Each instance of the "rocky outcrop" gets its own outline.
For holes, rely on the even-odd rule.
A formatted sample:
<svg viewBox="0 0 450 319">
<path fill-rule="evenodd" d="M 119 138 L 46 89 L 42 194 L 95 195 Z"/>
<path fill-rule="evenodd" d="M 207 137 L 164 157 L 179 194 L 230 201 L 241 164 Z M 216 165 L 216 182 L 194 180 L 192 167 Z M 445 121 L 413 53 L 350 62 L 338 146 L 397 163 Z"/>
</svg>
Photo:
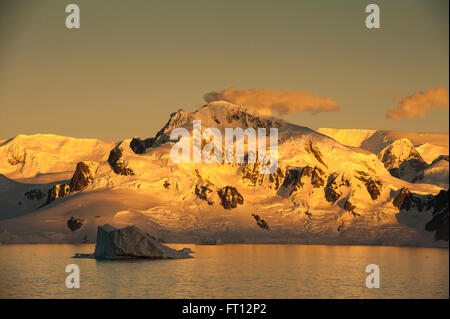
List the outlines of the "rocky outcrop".
<svg viewBox="0 0 450 319">
<path fill-rule="evenodd" d="M 426 210 L 434 195 L 421 195 L 409 192 L 405 187 L 396 197 L 393 202 L 394 206 L 407 211 L 414 209 L 420 212 Z M 403 200 L 401 200 L 402 198 L 403 196 Z"/>
<path fill-rule="evenodd" d="M 418 160 L 413 158 L 413 159 L 408 160 L 403 162 L 399 168 L 395 168 L 389 169 L 389 173 L 390 172 L 392 176 L 409 181 L 410 181 L 414 180 L 417 176 L 418 175 L 423 174 L 423 171 L 427 166 L 426 162 Z"/>
<path fill-rule="evenodd" d="M 339 199 L 342 194 L 339 192 L 339 188 L 344 187 L 350 187 L 350 180 L 346 178 L 341 174 L 339 172 L 335 172 L 328 177 L 327 185 L 325 189 L 325 197 L 328 202 L 335 202 Z"/>
<path fill-rule="evenodd" d="M 315 147 L 312 142 L 313 141 L 308 141 L 310 142 L 306 144 L 305 149 L 307 152 L 308 153 L 313 155 L 317 160 L 319 162 L 326 167 L 328 167 L 327 166 L 323 160 L 323 157 L 321 153 L 319 148 Z"/>
<path fill-rule="evenodd" d="M 70 182 L 70 188 L 72 192 L 80 191 L 81 190 L 93 182 L 95 171 L 95 163 L 86 161 L 86 162 L 78 162 L 73 176 Z"/>
<path fill-rule="evenodd" d="M 449 190 L 441 190 L 439 194 L 438 194 L 432 198 L 428 205 L 429 208 L 433 208 L 433 217 L 425 226 L 425 230 L 430 231 L 435 231 L 435 239 L 449 241 Z"/>
<path fill-rule="evenodd" d="M 151 147 L 156 147 L 161 145 L 169 141 L 170 141 L 170 131 L 174 128 L 187 122 L 190 118 L 190 114 L 181 109 L 176 112 L 172 113 L 171 112 L 168 122 L 157 132 L 155 136 L 151 138 L 147 138 L 147 139 L 143 141 L 139 139 L 134 141 L 132 146 L 130 142 L 130 146 L 136 154 L 140 154 L 140 152 L 144 147 L 144 150 Z"/>
<path fill-rule="evenodd" d="M 372 200 L 376 200 L 381 194 L 381 192 L 384 186 L 383 185 L 380 180 L 374 178 L 367 173 L 366 173 L 362 171 L 356 171 L 355 178 L 356 178 L 363 182 L 367 190 L 370 195 Z"/>
<path fill-rule="evenodd" d="M 95 172 L 96 162 L 85 161 L 77 163 L 77 165 L 73 176 L 71 179 L 69 184 L 56 184 L 48 191 L 47 200 L 41 207 L 49 204 L 58 198 L 66 197 L 75 192 L 80 191 L 93 182 Z"/>
<path fill-rule="evenodd" d="M 302 168 L 295 168 L 286 170 L 286 176 L 280 188 L 280 192 L 277 193 L 282 196 L 291 196 L 295 192 L 300 190 L 304 186 L 306 181 L 309 180 L 313 188 L 319 188 L 324 186 L 326 176 L 326 172 L 320 168 L 316 166 L 314 167 L 310 166 L 306 166 Z"/>
<path fill-rule="evenodd" d="M 341 194 L 336 191 L 333 187 L 329 186 L 327 186 L 327 187 L 325 190 L 325 199 L 329 202 L 334 202 L 338 200 L 340 198 Z"/>
<path fill-rule="evenodd" d="M 128 163 L 122 158 L 123 152 L 119 145 L 112 150 L 111 151 L 108 160 L 108 162 L 113 170 L 116 174 L 121 175 L 128 176 L 135 175 L 134 171 L 130 168 L 128 167 Z"/>
<path fill-rule="evenodd" d="M 9 147 L 7 155 L 8 157 L 8 163 L 11 165 L 21 165 L 25 164 L 26 156 L 26 151 L 22 144 L 16 143 L 14 143 Z"/>
<path fill-rule="evenodd" d="M 449 240 L 449 211 L 447 210 L 446 212 L 444 211 L 440 213 L 434 215 L 432 219 L 425 225 L 425 230 L 428 231 L 436 231 L 435 234 L 435 239 L 438 240 L 443 240 L 448 242 Z"/>
<path fill-rule="evenodd" d="M 403 188 L 402 188 L 398 195 L 394 198 L 393 202 L 393 206 L 398 207 L 396 208 L 400 208 L 402 207 L 406 197 L 410 194 L 410 190 L 409 192 L 408 188 L 405 187 Z"/>
<path fill-rule="evenodd" d="M 393 201 L 393 205 L 401 210 L 406 212 L 413 211 L 423 212 L 424 211 L 431 211 L 433 218 L 425 224 L 425 231 L 435 231 L 435 239 L 449 241 L 449 190 L 442 190 L 436 195 L 421 195 L 409 192 L 408 188 L 403 188 Z"/>
<path fill-rule="evenodd" d="M 255 163 L 245 163 L 242 170 L 242 179 L 252 185 L 255 186 L 259 185 L 260 186 L 264 185 L 272 189 L 278 190 L 281 186 L 285 177 L 284 170 L 280 167 L 278 167 L 276 172 L 271 174 L 260 174 L 261 163 L 257 162 Z"/>
<path fill-rule="evenodd" d="M 133 152 L 137 154 L 141 154 L 145 153 L 146 149 L 150 148 L 153 144 L 155 140 L 155 138 L 148 138 L 144 140 L 139 139 L 141 138 L 135 137 L 131 140 L 130 144 L 130 148 L 134 151 Z"/>
<path fill-rule="evenodd" d="M 381 182 L 381 181 L 370 178 L 370 179 L 365 181 L 365 184 L 366 188 L 372 199 L 372 200 L 376 200 L 380 196 L 383 186 Z"/>
<path fill-rule="evenodd" d="M 94 255 L 95 259 L 131 259 L 135 258 L 146 259 L 174 259 L 193 258 L 188 254 L 193 251 L 189 249 L 175 250 L 164 245 L 154 237 L 142 231 L 135 226 L 129 226 L 121 229 L 117 229 L 109 225 L 98 226 L 96 244 Z"/>
<path fill-rule="evenodd" d="M 64 183 L 62 184 L 57 184 L 55 185 L 48 191 L 47 200 L 41 207 L 42 207 L 49 204 L 54 201 L 58 198 L 66 197 L 67 196 L 71 193 L 71 189 L 69 185 Z"/>
<path fill-rule="evenodd" d="M 217 193 L 219 197 L 221 200 L 221 204 L 224 208 L 225 209 L 230 210 L 237 207 L 239 203 L 241 206 L 244 202 L 244 198 L 243 197 L 238 191 L 235 187 L 230 186 L 226 186 L 218 190 Z"/>
<path fill-rule="evenodd" d="M 196 185 L 195 188 L 195 193 L 197 196 L 199 198 L 205 201 L 210 205 L 214 205 L 214 201 L 211 197 L 211 196 L 213 193 L 213 189 L 206 185 Z"/>
<path fill-rule="evenodd" d="M 286 171 L 286 176 L 281 187 L 282 187 L 283 190 L 287 190 L 288 196 L 289 196 L 294 192 L 300 189 L 304 184 L 301 179 L 302 175 L 301 174 L 302 170 L 296 169 L 290 169 Z"/>
<path fill-rule="evenodd" d="M 300 181 L 302 181 L 304 177 L 310 177 L 310 181 L 312 186 L 315 188 L 319 188 L 325 185 L 325 178 L 326 174 L 325 171 L 320 168 L 316 166 L 315 167 L 307 166 L 302 169 L 302 170 L 300 178 Z"/>
<path fill-rule="evenodd" d="M 72 217 L 67 221 L 67 225 L 68 227 L 72 232 L 77 230 L 81 228 L 83 226 L 84 222 L 82 219 L 76 219 L 73 217 Z"/>
<path fill-rule="evenodd" d="M 235 121 L 240 121 L 241 127 L 246 128 L 265 128 L 267 134 L 271 128 L 279 128 L 281 125 L 281 121 L 274 119 L 266 118 L 258 116 L 254 114 L 250 113 L 244 108 L 238 108 L 234 109 L 228 109 L 227 111 L 226 118 L 227 122 L 231 124 Z"/>
<path fill-rule="evenodd" d="M 252 214 L 253 217 L 256 221 L 258 226 L 261 228 L 265 230 L 269 230 L 270 228 L 269 226 L 264 219 L 261 219 L 259 215 L 255 214 Z"/>
<path fill-rule="evenodd" d="M 356 206 L 355 206 L 351 203 L 350 199 L 347 199 L 344 205 L 344 210 L 350 213 L 355 217 L 361 216 L 360 215 L 360 214 L 355 212 Z"/>
</svg>

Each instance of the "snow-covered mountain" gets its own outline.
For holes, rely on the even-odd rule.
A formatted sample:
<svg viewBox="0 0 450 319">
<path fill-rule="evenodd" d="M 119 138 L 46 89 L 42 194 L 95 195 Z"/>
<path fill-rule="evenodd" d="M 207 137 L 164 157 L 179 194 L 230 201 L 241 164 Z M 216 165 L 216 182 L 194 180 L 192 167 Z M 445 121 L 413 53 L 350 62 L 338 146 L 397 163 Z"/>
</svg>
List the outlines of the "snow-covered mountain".
<svg viewBox="0 0 450 319">
<path fill-rule="evenodd" d="M 316 131 L 331 137 L 343 145 L 358 147 L 365 149 L 373 153 L 377 154 L 383 149 L 394 142 L 401 139 L 406 138 L 414 145 L 419 153 L 426 162 L 430 163 L 440 155 L 449 155 L 449 133 L 423 133 L 407 132 L 387 130 L 344 129 L 326 128 L 320 128 Z"/>
<path fill-rule="evenodd" d="M 431 164 L 427 165 L 421 173 L 419 173 L 414 182 L 418 183 L 433 184 L 441 187 L 445 189 L 449 188 L 449 155 L 441 155 L 434 160 Z"/>
<path fill-rule="evenodd" d="M 409 181 L 413 181 L 424 169 L 427 165 L 412 143 L 407 138 L 403 138 L 394 142 L 382 150 L 377 156 L 384 164 L 385 166 L 393 176 Z"/>
<path fill-rule="evenodd" d="M 378 155 L 392 175 L 409 182 L 433 184 L 444 188 L 448 188 L 449 172 L 448 163 L 441 161 L 438 167 L 434 164 L 441 159 L 448 157 L 449 151 L 449 135 L 444 133 L 417 133 L 396 131 L 345 129 L 320 128 L 318 131 L 333 138 L 341 143 L 345 145 L 363 148 Z"/>
<path fill-rule="evenodd" d="M 16 180 L 26 181 L 30 179 L 39 183 L 54 180 L 70 178 L 77 163 L 86 160 L 101 161 L 106 159 L 110 150 L 117 144 L 114 142 L 106 142 L 95 139 L 81 139 L 48 134 L 37 134 L 35 135 L 19 135 L 0 143 L 0 173 Z"/>
<path fill-rule="evenodd" d="M 56 145 L 50 151 L 52 161 L 45 161 L 45 154 L 37 160 L 39 169 L 17 169 L 28 165 L 29 154 L 45 153 L 40 145 L 42 136 L 29 136 L 30 144 L 18 143 L 17 138 L 1 143 L 0 154 L 8 154 L 0 158 L 0 242 L 78 242 L 95 239 L 96 225 L 110 224 L 116 227 L 133 225 L 167 242 L 220 241 L 234 243 L 273 243 L 359 244 L 448 246 L 448 234 L 445 242 L 445 223 L 448 212 L 436 198 L 448 195 L 447 191 L 435 185 L 408 182 L 392 176 L 377 155 L 361 148 L 343 145 L 331 138 L 308 128 L 295 125 L 273 117 L 262 116 L 227 102 L 212 102 L 191 113 L 180 110 L 172 114 L 167 124 L 153 137 L 142 139 L 137 137 L 112 144 L 101 142 L 72 141 L 73 149 L 66 143 L 58 144 L 62 137 L 45 136 L 45 145 Z M 184 140 L 170 140 L 170 131 L 182 127 L 192 132 L 193 120 L 201 120 L 202 130 L 210 127 L 217 128 L 224 135 L 225 128 L 278 128 L 278 169 L 272 174 L 261 174 L 259 169 L 262 163 L 254 163 L 174 163 L 170 157 L 171 148 Z M 402 197 L 415 202 L 424 201 L 423 205 L 403 205 Z M 71 176 L 54 174 L 66 171 L 71 164 Z M 424 228 L 433 220 L 433 227 Z"/>
</svg>

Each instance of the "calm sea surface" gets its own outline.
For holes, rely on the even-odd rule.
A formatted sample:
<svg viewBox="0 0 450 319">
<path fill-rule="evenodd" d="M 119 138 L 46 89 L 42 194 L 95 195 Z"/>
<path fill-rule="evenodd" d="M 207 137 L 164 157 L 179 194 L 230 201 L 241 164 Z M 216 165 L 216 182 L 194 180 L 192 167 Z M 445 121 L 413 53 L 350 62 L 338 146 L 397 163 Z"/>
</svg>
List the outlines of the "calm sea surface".
<svg viewBox="0 0 450 319">
<path fill-rule="evenodd" d="M 0 298 L 449 298 L 449 249 L 425 248 L 349 246 L 262 245 L 229 245 L 209 246 L 190 244 L 169 244 L 174 248 L 188 247 L 195 251 L 194 259 L 174 260 L 143 260 L 97 261 L 93 259 L 71 259 L 75 253 L 90 253 L 94 251 L 94 244 L 76 245 L 56 244 L 50 245 L 41 244 L 37 245 L 0 245 Z M 76 264 L 80 267 L 81 288 L 69 289 L 65 287 L 66 269 L 67 264 Z M 366 275 L 365 269 L 368 264 L 377 264 L 380 268 L 380 288 L 367 289 L 365 285 Z"/>
</svg>

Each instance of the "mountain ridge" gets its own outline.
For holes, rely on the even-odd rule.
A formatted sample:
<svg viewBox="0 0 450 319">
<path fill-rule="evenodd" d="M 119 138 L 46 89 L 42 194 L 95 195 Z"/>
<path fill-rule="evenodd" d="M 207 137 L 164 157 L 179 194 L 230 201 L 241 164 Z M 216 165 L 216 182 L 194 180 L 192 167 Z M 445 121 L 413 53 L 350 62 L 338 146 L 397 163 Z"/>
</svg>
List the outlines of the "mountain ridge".
<svg viewBox="0 0 450 319">
<path fill-rule="evenodd" d="M 173 113 L 168 122 L 154 137 L 142 140 L 136 137 L 111 144 L 94 144 L 96 160 L 88 157 L 72 167 L 72 174 L 61 183 L 55 180 L 45 184 L 13 184 L 2 179 L 0 187 L 0 201 L 5 208 L 0 214 L 0 242 L 78 242 L 84 238 L 93 238 L 97 225 L 108 223 L 117 227 L 134 224 L 168 242 L 197 241 L 204 237 L 228 243 L 251 242 L 341 244 L 358 244 L 448 246 L 448 242 L 436 241 L 432 232 L 425 230 L 425 224 L 433 218 L 433 210 L 406 212 L 406 221 L 398 219 L 399 209 L 392 203 L 404 187 L 419 195 L 436 196 L 443 188 L 427 184 L 413 184 L 393 177 L 374 153 L 343 145 L 331 138 L 308 128 L 295 125 L 273 117 L 263 117 L 247 111 L 241 107 L 222 102 L 212 102 L 191 113 L 183 111 Z M 258 170 L 260 163 L 207 164 L 203 163 L 173 163 L 170 159 L 170 150 L 176 141 L 170 141 L 170 130 L 179 127 L 192 128 L 193 119 L 202 119 L 202 127 L 265 127 L 274 126 L 279 128 L 279 166 L 274 174 L 260 174 Z M 66 224 L 71 217 L 83 221 L 83 226 L 73 232 Z M 24 193 L 39 195 L 39 191 L 48 195 L 39 199 L 34 195 L 27 199 Z M 422 225 L 417 229 L 407 225 L 411 219 Z M 2 161 L 0 165 L 0 174 L 4 172 L 1 168 L 12 164 Z M 7 152 L 10 148 L 0 147 L 0 152 Z M 76 188 L 73 181 L 82 181 Z M 15 177 L 20 176 L 19 172 L 12 172 Z"/>
</svg>

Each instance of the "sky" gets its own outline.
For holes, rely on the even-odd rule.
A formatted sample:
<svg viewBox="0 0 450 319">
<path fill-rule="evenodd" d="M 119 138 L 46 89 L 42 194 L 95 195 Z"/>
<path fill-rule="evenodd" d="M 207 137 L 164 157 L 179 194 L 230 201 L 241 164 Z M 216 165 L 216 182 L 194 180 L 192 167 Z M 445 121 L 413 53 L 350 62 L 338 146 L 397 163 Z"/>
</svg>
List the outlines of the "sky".
<svg viewBox="0 0 450 319">
<path fill-rule="evenodd" d="M 181 108 L 191 112 L 205 103 L 203 96 L 210 91 L 218 92 L 234 87 L 240 90 L 260 89 L 264 90 L 295 91 L 332 99 L 338 106 L 338 110 L 323 112 L 299 111 L 278 115 L 289 122 L 315 129 L 325 127 L 399 130 L 421 132 L 449 132 L 448 108 L 430 109 L 419 118 L 388 118 L 385 113 L 396 108 L 400 101 L 416 93 L 438 88 L 449 89 L 449 1 L 409 0 L 384 1 L 336 0 L 301 1 L 297 0 L 208 0 L 126 1 L 108 0 L 84 1 L 43 0 L 37 1 L 1 0 L 0 8 L 0 140 L 20 134 L 49 133 L 76 137 L 119 140 L 135 136 L 152 137 L 167 121 L 170 114 Z M 367 29 L 365 6 L 374 2 L 380 6 L 381 29 Z M 65 7 L 72 2 L 80 6 L 80 29 L 67 29 Z"/>
</svg>

